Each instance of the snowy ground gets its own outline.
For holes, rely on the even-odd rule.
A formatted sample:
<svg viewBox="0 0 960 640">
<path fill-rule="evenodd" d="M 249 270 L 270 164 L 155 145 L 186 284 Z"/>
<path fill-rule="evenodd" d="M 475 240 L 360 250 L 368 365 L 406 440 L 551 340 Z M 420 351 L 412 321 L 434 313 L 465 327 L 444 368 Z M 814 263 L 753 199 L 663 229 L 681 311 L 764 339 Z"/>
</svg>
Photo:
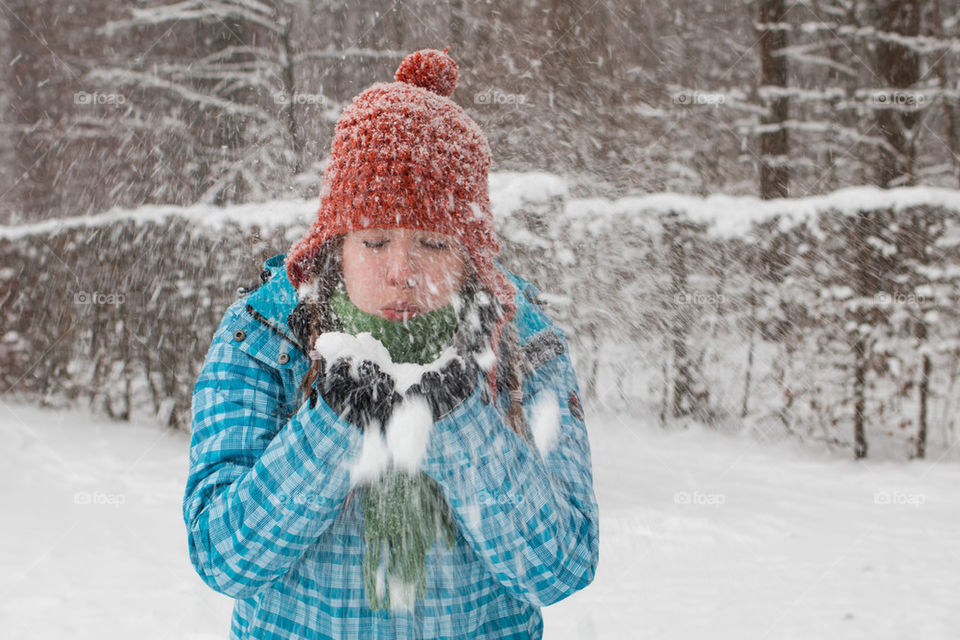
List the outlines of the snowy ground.
<svg viewBox="0 0 960 640">
<path fill-rule="evenodd" d="M 593 585 L 544 612 L 547 640 L 600 638 L 943 639 L 960 637 L 960 465 L 930 462 L 861 464 L 797 450 L 789 445 L 755 445 L 748 440 L 695 429 L 668 434 L 624 414 L 589 415 L 597 492 L 601 510 L 601 566 Z M 149 423 L 115 424 L 74 411 L 41 410 L 3 398 L 0 402 L 0 436 L 4 440 L 0 485 L 6 524 L 0 555 L 0 637 L 28 639 L 91 638 L 209 639 L 226 637 L 232 601 L 206 588 L 189 564 L 180 504 L 186 473 L 188 437 Z"/>
</svg>

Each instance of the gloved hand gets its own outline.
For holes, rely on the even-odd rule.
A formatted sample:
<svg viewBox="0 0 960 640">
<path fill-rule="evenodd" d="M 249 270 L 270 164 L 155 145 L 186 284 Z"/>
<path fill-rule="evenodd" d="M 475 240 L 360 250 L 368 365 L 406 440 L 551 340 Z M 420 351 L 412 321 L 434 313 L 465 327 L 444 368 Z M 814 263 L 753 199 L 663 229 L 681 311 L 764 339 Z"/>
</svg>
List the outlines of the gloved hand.
<svg viewBox="0 0 960 640">
<path fill-rule="evenodd" d="M 458 355 L 439 370 L 425 372 L 420 381 L 407 389 L 407 395 L 420 395 L 428 401 L 435 422 L 447 415 L 468 398 L 476 387 L 481 373 L 475 358 L 489 349 L 491 332 L 503 313 L 497 300 L 485 292 L 479 292 L 463 309 L 459 320 L 460 328 L 454 342 Z M 394 380 L 374 363 L 365 360 L 359 364 L 357 379 L 350 375 L 351 361 L 341 357 L 320 376 L 317 385 L 324 400 L 332 409 L 364 430 L 376 421 L 382 433 L 390 417 L 402 398 L 396 390 Z"/>
<path fill-rule="evenodd" d="M 323 373 L 316 383 L 321 395 L 328 406 L 344 418 L 350 421 L 363 431 L 374 424 L 383 434 L 387 423 L 395 408 L 402 400 L 401 396 L 396 392 L 394 380 L 377 365 L 369 361 L 361 361 L 357 368 L 357 377 L 351 375 L 352 360 L 345 358 L 339 358 Z"/>
<path fill-rule="evenodd" d="M 479 368 L 471 356 L 454 358 L 438 371 L 431 371 L 424 373 L 419 383 L 412 385 L 407 391 L 407 395 L 420 395 L 426 400 L 432 411 L 434 422 L 438 421 L 450 413 L 466 400 L 476 387 L 479 375 Z"/>
<path fill-rule="evenodd" d="M 435 422 L 450 413 L 466 400 L 476 388 L 482 372 L 476 361 L 477 356 L 490 349 L 490 336 L 502 313 L 499 302 L 484 291 L 478 291 L 463 308 L 459 321 L 460 328 L 454 342 L 458 356 L 439 370 L 424 373 L 420 381 L 407 389 L 407 395 L 419 395 L 425 398 L 431 408 Z"/>
</svg>

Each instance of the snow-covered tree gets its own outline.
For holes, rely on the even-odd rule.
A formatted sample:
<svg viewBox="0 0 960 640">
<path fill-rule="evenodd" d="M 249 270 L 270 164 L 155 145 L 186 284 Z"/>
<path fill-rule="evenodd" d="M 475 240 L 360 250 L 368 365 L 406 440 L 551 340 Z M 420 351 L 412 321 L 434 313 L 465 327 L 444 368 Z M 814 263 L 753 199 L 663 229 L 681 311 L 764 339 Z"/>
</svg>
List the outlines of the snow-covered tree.
<svg viewBox="0 0 960 640">
<path fill-rule="evenodd" d="M 199 200 L 220 204 L 262 198 L 280 185 L 288 184 L 302 166 L 303 141 L 297 122 L 292 46 L 290 42 L 294 11 L 291 3 L 266 4 L 255 0 L 219 0 L 207 2 L 189 1 L 132 9 L 130 18 L 108 22 L 100 31 L 106 36 L 131 35 L 142 42 L 145 38 L 164 37 L 191 43 L 179 51 L 152 52 L 148 50 L 122 66 L 101 66 L 87 74 L 91 82 L 122 87 L 134 93 L 128 110 L 115 126 L 128 127 L 133 122 L 147 122 L 164 137 L 175 137 L 184 143 L 180 151 L 190 159 L 185 171 L 200 185 Z"/>
</svg>

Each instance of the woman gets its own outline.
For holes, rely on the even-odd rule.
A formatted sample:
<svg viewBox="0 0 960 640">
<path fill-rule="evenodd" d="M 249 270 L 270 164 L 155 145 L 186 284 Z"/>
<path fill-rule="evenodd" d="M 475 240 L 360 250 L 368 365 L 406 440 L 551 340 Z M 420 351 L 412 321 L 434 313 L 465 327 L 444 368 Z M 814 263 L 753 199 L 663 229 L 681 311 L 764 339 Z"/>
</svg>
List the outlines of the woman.
<svg viewBox="0 0 960 640">
<path fill-rule="evenodd" d="M 541 638 L 541 607 L 558 601 L 591 583 L 598 563 L 598 520 L 588 439 L 565 336 L 540 309 L 533 285 L 499 267 L 488 192 L 489 148 L 477 125 L 450 99 L 459 72 L 445 51 L 423 50 L 405 58 L 394 83 L 377 83 L 357 96 L 338 121 L 316 221 L 288 253 L 267 260 L 261 286 L 231 305 L 216 332 L 194 390 L 190 467 L 183 507 L 192 564 L 210 587 L 237 599 L 231 625 L 231 638 Z"/>
</svg>

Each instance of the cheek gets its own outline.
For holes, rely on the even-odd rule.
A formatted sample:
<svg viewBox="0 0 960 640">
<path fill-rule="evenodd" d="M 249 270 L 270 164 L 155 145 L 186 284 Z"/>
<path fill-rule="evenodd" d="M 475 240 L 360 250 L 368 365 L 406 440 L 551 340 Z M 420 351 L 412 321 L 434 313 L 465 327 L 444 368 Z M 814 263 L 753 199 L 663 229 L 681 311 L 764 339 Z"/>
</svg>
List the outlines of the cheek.
<svg viewBox="0 0 960 640">
<path fill-rule="evenodd" d="M 425 283 L 430 294 L 439 298 L 447 298 L 459 290 L 463 275 L 463 268 L 458 256 L 448 256 L 431 263 L 426 271 Z"/>
<path fill-rule="evenodd" d="M 348 294 L 356 306 L 367 311 L 371 301 L 377 297 L 377 284 L 382 280 L 377 277 L 377 266 L 374 260 L 371 260 L 359 252 L 344 251 L 342 263 L 343 280 Z"/>
<path fill-rule="evenodd" d="M 342 267 L 345 280 L 348 278 L 356 282 L 371 282 L 376 280 L 379 275 L 379 264 L 376 257 L 366 252 L 359 250 L 345 250 L 343 256 Z"/>
</svg>

